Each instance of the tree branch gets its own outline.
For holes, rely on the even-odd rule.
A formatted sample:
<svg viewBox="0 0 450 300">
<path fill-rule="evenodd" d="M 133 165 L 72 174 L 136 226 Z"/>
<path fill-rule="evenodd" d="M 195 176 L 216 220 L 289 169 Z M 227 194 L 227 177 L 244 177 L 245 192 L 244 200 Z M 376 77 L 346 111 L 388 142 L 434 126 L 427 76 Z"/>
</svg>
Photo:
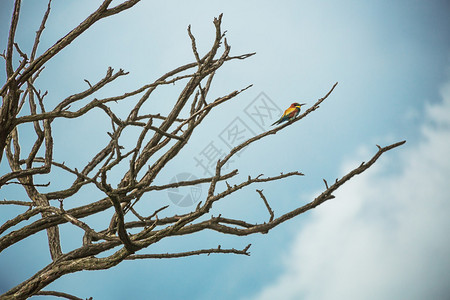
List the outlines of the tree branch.
<svg viewBox="0 0 450 300">
<path fill-rule="evenodd" d="M 72 300 L 84 300 L 81 298 L 79 298 L 73 295 L 68 294 L 68 293 L 53 291 L 40 291 L 35 294 L 35 295 L 50 296 L 52 296 L 64 298 Z M 91 299 L 92 299 L 92 297 L 88 298 Z"/>
<path fill-rule="evenodd" d="M 38 70 L 48 61 L 77 38 L 95 23 L 101 19 L 118 13 L 135 5 L 140 0 L 130 0 L 118 5 L 112 9 L 107 9 L 112 0 L 105 0 L 98 9 L 65 36 L 32 62 L 19 77 L 17 80 L 19 86 L 24 83 Z M 20 5 L 20 0 L 15 1 Z"/>
<path fill-rule="evenodd" d="M 230 253 L 234 254 L 245 255 L 249 256 L 250 252 L 248 250 L 252 244 L 248 244 L 244 249 L 238 250 L 233 248 L 229 249 L 222 249 L 220 245 L 216 248 L 197 250 L 184 252 L 174 253 L 152 254 L 137 254 L 128 256 L 125 260 L 149 259 L 154 259 L 175 258 L 186 257 L 191 256 L 205 254 L 209 255 L 213 253 L 221 253 L 230 254 Z"/>
<path fill-rule="evenodd" d="M 260 190 L 256 189 L 256 190 L 262 199 L 270 215 L 270 217 L 269 222 L 273 221 L 274 217 L 274 213 L 269 204 L 266 198 L 262 192 L 264 191 L 262 190 Z"/>
</svg>

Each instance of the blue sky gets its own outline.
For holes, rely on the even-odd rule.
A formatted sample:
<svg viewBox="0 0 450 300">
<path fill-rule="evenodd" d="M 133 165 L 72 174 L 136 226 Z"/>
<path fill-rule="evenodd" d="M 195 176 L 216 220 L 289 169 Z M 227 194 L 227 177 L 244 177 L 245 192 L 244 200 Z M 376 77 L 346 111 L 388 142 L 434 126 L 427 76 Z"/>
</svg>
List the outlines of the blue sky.
<svg viewBox="0 0 450 300">
<path fill-rule="evenodd" d="M 312 104 L 338 82 L 337 88 L 319 110 L 282 132 L 246 149 L 229 167 L 239 169 L 241 178 L 262 173 L 268 176 L 295 170 L 305 173 L 304 177 L 247 189 L 218 204 L 213 213 L 263 222 L 268 214 L 254 190 L 262 187 L 277 215 L 313 199 L 323 188 L 322 177 L 330 181 L 366 160 L 376 151 L 375 143 L 382 145 L 406 139 L 406 145 L 385 155 L 374 168 L 355 179 L 336 194 L 336 198 L 313 211 L 278 227 L 268 234 L 241 238 L 222 236 L 208 232 L 181 239 L 169 239 L 150 249 L 148 253 L 170 252 L 215 246 L 242 248 L 252 242 L 251 256 L 214 255 L 170 260 L 128 262 L 107 271 L 77 273 L 63 277 L 47 288 L 96 299 L 121 299 L 125 297 L 179 299 L 273 299 L 275 294 L 285 299 L 403 299 L 443 298 L 450 294 L 445 280 L 450 274 L 448 221 L 450 188 L 445 179 L 450 175 L 448 155 L 450 148 L 450 4 L 446 1 L 287 1 L 231 1 L 161 2 L 143 1 L 130 10 L 99 22 L 50 62 L 38 81 L 39 88 L 49 92 L 47 99 L 50 108 L 64 97 L 86 88 L 85 78 L 93 82 L 104 75 L 108 66 L 125 69 L 129 74 L 101 92 L 103 96 L 120 94 L 152 81 L 177 66 L 194 60 L 186 30 L 190 23 L 202 54 L 211 46 L 214 31 L 212 20 L 221 13 L 232 55 L 254 52 L 258 54 L 246 60 L 231 62 L 218 72 L 211 93 L 211 99 L 253 83 L 251 88 L 209 116 L 176 161 L 157 179 L 165 183 L 178 173 L 189 172 L 199 177 L 204 173 L 194 160 L 211 141 L 223 150 L 228 149 L 219 136 L 238 117 L 256 133 L 260 129 L 242 111 L 263 93 L 282 109 L 295 101 Z M 68 119 L 55 129 L 55 158 L 75 167 L 87 162 L 89 150 L 94 151 L 106 143 L 109 123 L 100 112 L 91 112 L 81 124 Z M 48 263 L 45 234 L 39 234 L 1 253 L 0 265 L 15 267 L 0 271 L 0 291 L 4 291 L 23 280 Z M 83 20 L 100 1 L 54 1 L 46 30 L 42 36 L 41 53 Z M 47 1 L 24 1 L 18 31 L 18 41 L 22 50 L 29 51 Z M 169 110 L 177 91 L 176 87 L 166 87 L 157 93 L 146 108 L 151 112 L 163 112 Z M 3 0 L 0 11 L 0 50 L 5 48 L 12 4 Z M 62 241 L 65 252 L 78 244 L 80 232 L 61 226 L 69 236 Z M 141 208 L 150 210 L 170 201 L 164 192 Z M 0 198 L 16 199 L 24 196 L 16 188 L 0 190 Z M 76 201 L 86 201 L 99 195 L 87 189 Z M 111 106 L 119 114 L 128 107 L 126 103 Z M 190 209 L 172 206 L 167 213 L 180 213 Z M 0 216 L 2 223 L 11 216 L 3 206 Z M 89 219 L 90 225 L 101 226 L 103 220 Z M 5 72 L 0 70 L 0 81 L 5 82 Z M 3 160 L 0 170 L 3 174 L 7 168 Z M 54 185 L 64 185 L 64 178 L 60 178 Z"/>
</svg>

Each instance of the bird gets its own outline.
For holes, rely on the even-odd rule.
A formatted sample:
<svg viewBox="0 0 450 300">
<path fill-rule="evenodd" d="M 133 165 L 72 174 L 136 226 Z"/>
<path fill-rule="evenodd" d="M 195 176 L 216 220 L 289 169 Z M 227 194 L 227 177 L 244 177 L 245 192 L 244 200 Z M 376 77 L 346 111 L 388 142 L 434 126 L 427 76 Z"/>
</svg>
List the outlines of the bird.
<svg viewBox="0 0 450 300">
<path fill-rule="evenodd" d="M 270 126 L 272 126 L 276 124 L 279 124 L 285 121 L 290 121 L 297 117 L 299 115 L 301 108 L 301 106 L 305 105 L 307 103 L 298 104 L 300 103 L 292 103 L 288 109 L 286 109 L 282 116 L 281 115 L 280 119 L 275 122 Z"/>
</svg>

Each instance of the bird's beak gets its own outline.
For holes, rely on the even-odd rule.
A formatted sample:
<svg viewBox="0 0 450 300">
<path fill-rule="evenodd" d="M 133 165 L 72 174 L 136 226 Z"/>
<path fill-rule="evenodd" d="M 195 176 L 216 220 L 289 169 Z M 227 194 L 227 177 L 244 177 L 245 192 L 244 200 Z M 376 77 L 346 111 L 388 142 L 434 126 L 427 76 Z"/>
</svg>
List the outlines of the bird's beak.
<svg viewBox="0 0 450 300">
<path fill-rule="evenodd" d="M 306 105 L 306 103 L 302 103 L 302 104 L 299 105 L 301 106 Z"/>
</svg>

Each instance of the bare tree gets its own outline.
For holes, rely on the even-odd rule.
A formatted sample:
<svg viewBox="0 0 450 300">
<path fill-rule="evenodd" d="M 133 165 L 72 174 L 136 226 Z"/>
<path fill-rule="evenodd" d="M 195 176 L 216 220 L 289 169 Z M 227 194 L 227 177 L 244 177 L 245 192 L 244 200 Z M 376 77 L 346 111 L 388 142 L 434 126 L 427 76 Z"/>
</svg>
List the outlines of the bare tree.
<svg viewBox="0 0 450 300">
<path fill-rule="evenodd" d="M 330 185 L 325 181 L 324 191 L 308 203 L 276 217 L 262 190 L 256 190 L 268 212 L 269 218 L 258 225 L 244 220 L 208 214 L 215 203 L 241 189 L 256 183 L 275 181 L 303 174 L 296 170 L 274 176 L 250 176 L 244 181 L 230 185 L 227 181 L 238 174 L 238 169 L 224 173 L 224 165 L 241 149 L 278 132 L 310 115 L 330 96 L 337 83 L 313 105 L 295 119 L 250 138 L 234 148 L 222 159 L 216 162 L 214 176 L 156 186 L 154 180 L 171 160 L 186 146 L 195 130 L 210 112 L 248 88 L 237 90 L 213 100 L 208 96 L 216 71 L 229 61 L 246 59 L 255 53 L 232 56 L 221 25 L 222 15 L 214 19 L 215 37 L 210 50 L 202 57 L 197 50 L 196 41 L 189 26 L 187 32 L 192 42 L 192 50 L 195 61 L 178 67 L 149 84 L 113 97 L 88 100 L 86 105 L 81 102 L 120 77 L 129 74 L 122 70 L 115 71 L 110 67 L 103 78 L 92 84 L 86 80 L 87 89 L 69 96 L 49 109 L 50 103 L 45 103 L 47 92 L 43 92 L 34 84 L 46 63 L 98 21 L 133 7 L 139 0 L 129 0 L 112 7 L 111 0 L 104 0 L 98 9 L 41 55 L 36 55 L 42 33 L 51 9 L 50 0 L 35 38 L 31 53 L 25 53 L 14 40 L 20 13 L 21 1 L 15 0 L 6 51 L 2 55 L 5 62 L 7 78 L 1 87 L 0 136 L 1 160 L 6 157 L 10 170 L 0 176 L 0 188 L 12 184 L 20 185 L 28 196 L 28 200 L 1 199 L 0 204 L 25 208 L 24 212 L 14 215 L 0 226 L 0 251 L 5 249 L 41 231 L 46 231 L 51 259 L 48 265 L 26 280 L 2 295 L 2 299 L 23 299 L 35 295 L 50 295 L 75 299 L 80 298 L 60 292 L 41 290 L 60 277 L 77 271 L 108 269 L 126 260 L 181 257 L 214 253 L 230 253 L 248 255 L 249 245 L 242 249 L 226 248 L 196 249 L 187 252 L 158 254 L 136 254 L 136 252 L 169 237 L 187 235 L 209 229 L 219 233 L 241 236 L 267 232 L 282 223 L 334 198 L 333 193 L 354 176 L 367 170 L 383 153 L 403 144 L 404 141 L 384 147 L 379 147 L 373 157 Z M 111 123 L 110 141 L 97 153 L 93 153 L 88 164 L 72 168 L 53 158 L 54 147 L 52 129 L 54 119 L 77 119 L 93 109 L 102 109 Z M 134 205 L 150 192 L 184 186 L 193 186 L 201 183 L 209 185 L 207 193 L 191 212 L 181 215 L 158 217 L 167 206 L 162 207 L 145 217 Z M 157 88 L 176 82 L 184 85 L 168 115 L 142 113 L 141 108 Z M 66 253 L 62 251 L 58 226 L 66 223 L 81 228 L 85 235 L 78 236 L 83 245 Z M 90 199 L 88 204 L 65 210 L 64 205 L 85 186 L 93 186 L 104 195 L 101 199 Z M 61 170 L 74 178 L 70 186 L 59 190 L 51 190 L 51 185 L 39 183 L 37 179 L 44 174 L 54 174 L 54 170 Z M 107 226 L 101 231 L 94 230 L 83 218 L 101 213 L 111 207 L 115 209 Z M 124 101 L 134 96 L 139 99 L 125 119 L 120 119 L 108 105 L 112 102 Z M 24 128 L 31 128 L 37 135 L 31 150 L 23 153 L 19 133 Z M 131 127 L 139 130 L 139 135 L 132 145 L 122 145 L 122 132 Z M 113 185 L 108 177 L 114 172 L 122 172 L 120 183 Z M 23 222 L 37 216 L 36 220 L 25 226 Z M 70 108 L 75 104 L 82 104 L 78 111 Z M 113 254 L 98 256 L 114 248 Z M 14 59 L 19 59 L 17 68 L 13 67 Z M 227 183 L 221 190 L 219 182 Z"/>
</svg>

